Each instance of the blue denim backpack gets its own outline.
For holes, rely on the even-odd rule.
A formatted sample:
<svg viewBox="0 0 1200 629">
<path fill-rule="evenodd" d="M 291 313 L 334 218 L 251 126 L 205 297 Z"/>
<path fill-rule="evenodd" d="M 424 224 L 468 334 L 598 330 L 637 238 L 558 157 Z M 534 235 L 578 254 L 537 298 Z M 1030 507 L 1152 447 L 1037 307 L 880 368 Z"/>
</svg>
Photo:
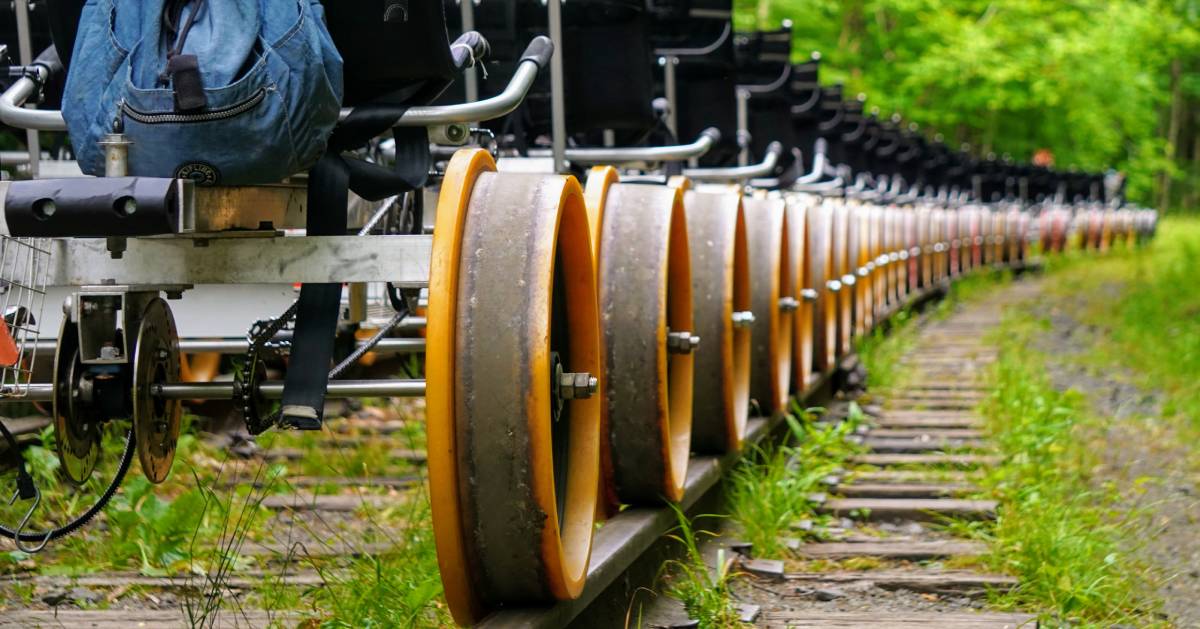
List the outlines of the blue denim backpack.
<svg viewBox="0 0 1200 629">
<path fill-rule="evenodd" d="M 324 24 L 324 9 L 318 0 L 88 0 L 82 11 L 64 95 L 63 112 L 80 167 L 87 174 L 102 175 L 106 158 L 98 143 L 105 135 L 122 128 L 129 141 L 128 175 L 190 178 L 201 184 L 237 185 L 274 182 L 309 168 L 320 158 L 339 113 L 342 96 L 342 61 Z"/>
</svg>

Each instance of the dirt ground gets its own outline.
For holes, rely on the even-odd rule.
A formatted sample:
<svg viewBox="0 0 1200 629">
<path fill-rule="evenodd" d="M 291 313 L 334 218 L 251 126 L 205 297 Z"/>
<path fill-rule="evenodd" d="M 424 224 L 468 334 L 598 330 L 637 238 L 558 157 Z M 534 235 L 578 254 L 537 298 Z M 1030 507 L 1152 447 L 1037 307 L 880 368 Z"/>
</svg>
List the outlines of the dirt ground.
<svg viewBox="0 0 1200 629">
<path fill-rule="evenodd" d="M 1072 388 L 1083 393 L 1100 416 L 1110 418 L 1103 436 L 1102 465 L 1095 471 L 1097 483 L 1112 482 L 1120 490 L 1128 510 L 1142 512 L 1147 529 L 1146 544 L 1137 554 L 1160 571 L 1163 579 L 1159 593 L 1170 621 L 1178 627 L 1200 628 L 1200 445 L 1183 439 L 1175 423 L 1161 418 L 1159 394 L 1133 386 L 1130 374 L 1115 366 L 1099 370 L 1081 359 L 1091 346 L 1104 341 L 1103 331 L 1081 321 L 1084 310 L 1118 294 L 1121 287 L 1113 285 L 1096 292 L 1062 296 L 1044 293 L 1032 306 L 1035 315 L 1047 318 L 1051 324 L 1040 340 L 1040 349 L 1053 358 L 1048 366 L 1053 383 L 1060 389 Z"/>
</svg>

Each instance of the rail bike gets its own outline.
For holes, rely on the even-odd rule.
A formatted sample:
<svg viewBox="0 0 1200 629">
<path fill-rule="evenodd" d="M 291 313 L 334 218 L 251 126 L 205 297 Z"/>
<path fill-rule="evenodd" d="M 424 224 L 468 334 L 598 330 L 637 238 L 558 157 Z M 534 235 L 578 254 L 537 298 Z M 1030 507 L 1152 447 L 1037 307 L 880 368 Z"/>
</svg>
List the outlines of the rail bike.
<svg viewBox="0 0 1200 629">
<path fill-rule="evenodd" d="M 14 176 L 0 182 L 0 285 L 4 298 L 0 393 L 4 401 L 43 403 L 51 416 L 62 476 L 79 485 L 94 475 L 106 426 L 121 426 L 126 439 L 117 470 L 91 510 L 47 531 L 7 522 L 0 532 L 30 552 L 76 530 L 101 511 L 136 462 L 156 484 L 171 473 L 184 404 L 223 399 L 238 409 L 246 432 L 322 429 L 325 398 L 425 396 L 432 518 L 446 600 L 457 623 L 473 624 L 499 608 L 575 598 L 585 588 L 595 524 L 629 506 L 658 506 L 682 499 L 692 455 L 738 452 L 750 416 L 777 416 L 852 353 L 856 342 L 917 296 L 981 269 L 1024 267 L 1039 253 L 1137 246 L 1153 235 L 1157 217 L 1106 191 L 1102 175 L 1059 172 L 972 153 L 819 81 L 821 58 L 795 49 L 790 22 L 770 31 L 736 32 L 731 0 L 488 0 L 484 2 L 302 2 L 275 36 L 247 44 L 259 61 L 232 72 L 231 91 L 282 55 L 302 31 L 336 48 L 341 94 L 329 116 L 329 145 L 299 170 L 260 180 L 215 166 L 203 152 L 166 171 L 157 150 L 188 151 L 186 143 L 163 144 L 156 125 L 178 125 L 169 137 L 220 136 L 229 120 L 265 114 L 287 82 L 266 83 L 242 101 L 219 107 L 223 94 L 189 88 L 220 48 L 187 47 L 192 37 L 211 36 L 224 0 L 156 3 L 181 43 L 167 51 L 168 75 L 157 74 L 127 61 L 158 40 L 121 41 L 140 24 L 111 1 L 30 3 L 17 1 L 15 29 L 0 46 L 11 79 L 0 98 L 0 119 L 30 151 L 4 154 Z M 88 123 L 102 127 L 99 140 L 85 147 L 72 114 L 92 105 L 70 86 L 105 61 L 154 85 L 129 94 L 160 105 L 147 110 L 122 99 Z M 424 379 L 351 379 L 365 357 L 386 352 L 422 355 Z M 229 136 L 221 153 L 286 151 L 267 131 L 256 137 Z M 15 494 L 36 511 L 39 493 L 18 455 Z M 79 40 L 111 39 L 109 55 L 79 55 Z M 40 138 L 56 138 L 60 160 L 40 151 Z M 236 357 L 242 367 L 222 381 L 223 357 Z M 20 451 L 6 427 L 8 451 Z"/>
</svg>

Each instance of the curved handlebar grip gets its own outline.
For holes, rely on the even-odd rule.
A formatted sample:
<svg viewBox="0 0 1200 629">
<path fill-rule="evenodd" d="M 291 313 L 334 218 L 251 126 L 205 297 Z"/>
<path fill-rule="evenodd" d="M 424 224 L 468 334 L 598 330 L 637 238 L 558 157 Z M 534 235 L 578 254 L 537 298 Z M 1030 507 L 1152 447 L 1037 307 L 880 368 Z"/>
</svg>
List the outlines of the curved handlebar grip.
<svg viewBox="0 0 1200 629">
<path fill-rule="evenodd" d="M 778 141 L 772 141 L 768 146 L 766 153 L 767 156 L 773 155 L 777 159 L 782 156 L 783 152 L 783 145 Z"/>
<path fill-rule="evenodd" d="M 551 39 L 545 36 L 538 36 L 529 44 L 519 60 L 521 62 L 528 60 L 534 61 L 540 68 L 544 68 L 551 58 L 554 52 L 554 45 Z"/>
<path fill-rule="evenodd" d="M 719 143 L 722 137 L 722 134 L 718 128 L 714 127 L 708 127 L 701 132 L 701 135 L 704 136 L 709 137 L 714 144 Z"/>
<path fill-rule="evenodd" d="M 451 45 L 451 54 L 455 66 L 461 69 L 472 67 L 487 57 L 490 53 L 490 45 L 484 36 L 476 31 L 468 31 L 457 38 Z"/>
<path fill-rule="evenodd" d="M 31 65 L 40 65 L 46 68 L 50 77 L 62 72 L 64 68 L 55 46 L 51 45 L 46 48 L 36 57 Z"/>
</svg>

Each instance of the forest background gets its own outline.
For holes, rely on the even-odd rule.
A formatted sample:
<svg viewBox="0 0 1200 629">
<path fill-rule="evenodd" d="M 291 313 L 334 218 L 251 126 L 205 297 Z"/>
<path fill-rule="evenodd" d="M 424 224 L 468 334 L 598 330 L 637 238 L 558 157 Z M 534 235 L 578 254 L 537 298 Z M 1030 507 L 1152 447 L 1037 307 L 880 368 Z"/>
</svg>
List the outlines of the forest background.
<svg viewBox="0 0 1200 629">
<path fill-rule="evenodd" d="M 1005 155 L 1029 163 L 1037 150 L 1049 150 L 1057 168 L 1116 169 L 1127 174 L 1129 200 L 1177 213 L 1200 209 L 1200 25 L 1200 0 L 736 0 L 738 29 L 776 29 L 785 18 L 793 21 L 794 55 L 798 62 L 817 50 L 822 54 L 821 81 L 827 83 L 845 82 L 848 94 L 866 93 L 868 108 L 877 107 L 884 116 L 896 112 L 931 134 L 940 132 L 951 145 L 969 144 L 975 153 Z"/>
</svg>

